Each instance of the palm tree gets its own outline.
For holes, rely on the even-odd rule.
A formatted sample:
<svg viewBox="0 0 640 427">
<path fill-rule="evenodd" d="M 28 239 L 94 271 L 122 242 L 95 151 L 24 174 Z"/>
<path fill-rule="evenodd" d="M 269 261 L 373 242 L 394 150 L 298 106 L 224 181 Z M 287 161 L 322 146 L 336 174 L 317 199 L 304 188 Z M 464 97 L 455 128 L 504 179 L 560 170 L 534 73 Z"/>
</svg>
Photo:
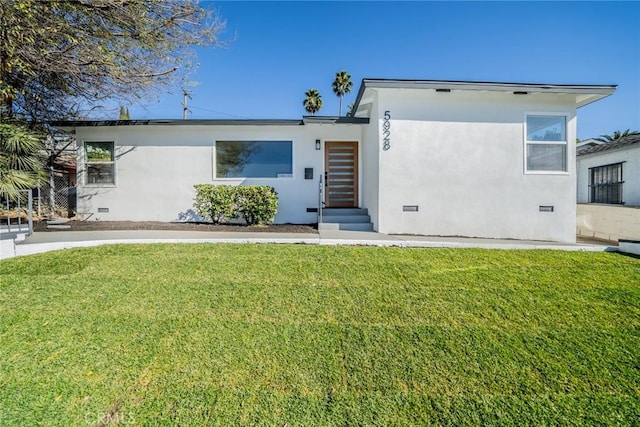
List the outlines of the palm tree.
<svg viewBox="0 0 640 427">
<path fill-rule="evenodd" d="M 602 135 L 597 138 L 593 138 L 597 141 L 604 142 L 606 143 L 613 142 L 619 139 L 624 137 L 636 135 L 640 135 L 640 132 L 636 131 L 632 131 L 628 129 L 622 132 L 618 131 L 614 131 L 614 133 L 610 135 Z"/>
<path fill-rule="evenodd" d="M 0 191 L 11 191 L 35 188 L 43 177 L 43 151 L 44 147 L 43 140 L 39 135 L 22 125 L 10 123 L 1 123 L 0 128 Z"/>
<path fill-rule="evenodd" d="M 337 73 L 332 85 L 333 90 L 335 94 L 339 97 L 340 101 L 339 108 L 339 116 L 341 116 L 342 102 L 343 98 L 345 94 L 350 93 L 353 84 L 350 79 L 352 77 L 344 70 Z"/>
<path fill-rule="evenodd" d="M 305 100 L 304 98 L 303 103 L 305 110 L 313 116 L 317 112 L 321 109 L 322 105 L 322 97 L 316 89 L 309 89 L 305 94 Z"/>
</svg>

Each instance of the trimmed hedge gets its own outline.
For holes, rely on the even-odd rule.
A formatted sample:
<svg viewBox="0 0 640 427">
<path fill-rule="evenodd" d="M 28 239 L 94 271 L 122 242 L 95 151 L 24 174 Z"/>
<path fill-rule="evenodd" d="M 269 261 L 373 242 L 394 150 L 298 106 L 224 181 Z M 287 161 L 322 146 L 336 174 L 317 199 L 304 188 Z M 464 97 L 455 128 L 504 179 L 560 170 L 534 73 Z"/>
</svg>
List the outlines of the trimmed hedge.
<svg viewBox="0 0 640 427">
<path fill-rule="evenodd" d="M 198 215 L 215 223 L 223 223 L 235 218 L 243 218 L 248 225 L 268 224 L 274 221 L 278 205 L 277 193 L 273 187 L 256 185 L 238 186 L 203 184 L 194 185 L 196 196 L 193 205 Z"/>
<path fill-rule="evenodd" d="M 193 205 L 198 215 L 215 223 L 220 223 L 235 216 L 235 187 L 223 185 L 199 184 L 194 186 L 196 192 L 196 196 Z"/>
<path fill-rule="evenodd" d="M 236 201 L 238 213 L 243 217 L 248 224 L 268 224 L 274 221 L 277 210 L 278 203 L 277 194 L 274 188 L 267 186 L 249 185 L 251 186 L 242 186 L 236 187 Z"/>
</svg>

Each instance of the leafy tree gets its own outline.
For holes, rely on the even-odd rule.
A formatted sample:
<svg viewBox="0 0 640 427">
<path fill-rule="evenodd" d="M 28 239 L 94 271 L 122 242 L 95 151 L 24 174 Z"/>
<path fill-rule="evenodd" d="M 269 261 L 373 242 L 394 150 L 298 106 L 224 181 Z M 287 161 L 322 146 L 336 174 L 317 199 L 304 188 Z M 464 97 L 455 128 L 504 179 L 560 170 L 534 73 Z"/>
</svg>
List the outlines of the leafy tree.
<svg viewBox="0 0 640 427">
<path fill-rule="evenodd" d="M 315 89 L 309 89 L 305 94 L 305 100 L 304 98 L 303 103 L 305 110 L 313 116 L 317 112 L 321 109 L 323 101 L 321 96 L 319 92 Z"/>
<path fill-rule="evenodd" d="M 0 191 L 10 191 L 34 188 L 44 177 L 43 173 L 44 151 L 44 139 L 38 132 L 23 125 L 10 122 L 2 122 L 0 126 Z"/>
<path fill-rule="evenodd" d="M 342 106 L 342 101 L 345 94 L 350 93 L 351 89 L 353 85 L 352 81 L 350 80 L 351 76 L 344 70 L 336 73 L 335 79 L 332 84 L 332 88 L 334 92 L 339 98 L 339 116 L 341 116 Z"/>
<path fill-rule="evenodd" d="M 624 137 L 636 135 L 640 135 L 640 132 L 636 131 L 632 131 L 628 129 L 622 132 L 618 131 L 614 131 L 614 133 L 610 135 L 602 135 L 599 137 L 593 139 L 595 140 L 606 143 L 613 142 L 619 139 Z"/>
<path fill-rule="evenodd" d="M 185 74 L 193 46 L 220 45 L 219 36 L 226 26 L 216 13 L 200 7 L 197 0 L 166 1 L 162 0 L 78 0 L 74 1 L 2 0 L 0 4 L 0 106 L 3 117 L 19 113 L 32 120 L 64 119 L 78 116 L 79 110 L 95 108 L 102 102 L 116 99 L 132 100 L 157 93 L 160 88 L 170 84 Z"/>
</svg>

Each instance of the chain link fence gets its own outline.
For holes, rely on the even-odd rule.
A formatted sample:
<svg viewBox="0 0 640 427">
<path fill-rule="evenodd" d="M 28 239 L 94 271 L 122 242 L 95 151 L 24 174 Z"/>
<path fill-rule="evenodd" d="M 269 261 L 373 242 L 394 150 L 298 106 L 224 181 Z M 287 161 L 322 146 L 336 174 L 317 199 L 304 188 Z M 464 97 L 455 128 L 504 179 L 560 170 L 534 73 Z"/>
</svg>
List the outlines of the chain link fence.
<svg viewBox="0 0 640 427">
<path fill-rule="evenodd" d="M 41 218 L 69 218 L 75 216 L 76 210 L 76 187 L 71 184 L 69 172 L 60 170 L 54 170 L 49 172 L 49 176 L 46 182 L 40 185 L 34 192 L 33 196 L 35 213 Z"/>
</svg>

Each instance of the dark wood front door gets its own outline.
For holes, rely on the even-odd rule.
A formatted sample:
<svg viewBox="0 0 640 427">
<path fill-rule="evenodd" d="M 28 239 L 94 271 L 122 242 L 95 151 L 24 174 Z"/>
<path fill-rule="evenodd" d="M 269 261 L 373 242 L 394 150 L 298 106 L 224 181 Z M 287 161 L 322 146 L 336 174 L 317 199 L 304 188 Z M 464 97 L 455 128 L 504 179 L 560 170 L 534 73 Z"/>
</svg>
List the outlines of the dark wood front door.
<svg viewBox="0 0 640 427">
<path fill-rule="evenodd" d="M 333 141 L 325 143 L 325 203 L 326 207 L 358 207 L 358 146 L 357 142 L 338 142 Z"/>
</svg>

